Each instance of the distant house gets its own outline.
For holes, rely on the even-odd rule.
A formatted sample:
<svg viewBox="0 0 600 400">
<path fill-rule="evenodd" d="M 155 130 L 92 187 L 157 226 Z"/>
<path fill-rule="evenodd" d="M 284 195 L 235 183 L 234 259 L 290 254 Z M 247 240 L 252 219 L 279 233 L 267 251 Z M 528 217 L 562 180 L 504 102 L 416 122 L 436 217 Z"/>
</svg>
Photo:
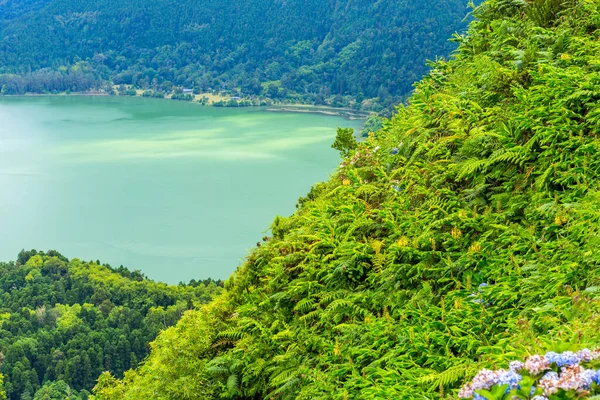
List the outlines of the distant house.
<svg viewBox="0 0 600 400">
<path fill-rule="evenodd" d="M 230 100 L 236 101 L 240 101 L 243 99 L 240 97 L 231 97 Z"/>
<path fill-rule="evenodd" d="M 183 94 L 193 94 L 193 89 L 188 89 L 184 88 L 183 90 Z"/>
</svg>

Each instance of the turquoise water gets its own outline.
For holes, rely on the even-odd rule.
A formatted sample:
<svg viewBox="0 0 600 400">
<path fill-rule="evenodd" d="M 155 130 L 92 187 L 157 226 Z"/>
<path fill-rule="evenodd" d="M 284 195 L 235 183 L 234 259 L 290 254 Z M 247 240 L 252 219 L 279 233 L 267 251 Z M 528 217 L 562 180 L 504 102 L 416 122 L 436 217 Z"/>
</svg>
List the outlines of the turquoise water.
<svg viewBox="0 0 600 400">
<path fill-rule="evenodd" d="M 361 122 L 314 114 L 274 113 L 263 110 L 202 107 L 196 104 L 154 99 L 102 97 L 29 97 L 0 99 L 0 260 L 13 260 L 22 248 L 44 250 L 55 249 L 68 256 L 139 269 L 151 278 L 172 283 L 210 277 L 225 278 L 235 270 L 248 252 L 264 236 L 275 215 L 289 215 L 294 211 L 297 198 L 305 194 L 315 182 L 325 180 L 339 162 L 338 153 L 330 148 L 337 126 L 360 128 Z"/>
</svg>

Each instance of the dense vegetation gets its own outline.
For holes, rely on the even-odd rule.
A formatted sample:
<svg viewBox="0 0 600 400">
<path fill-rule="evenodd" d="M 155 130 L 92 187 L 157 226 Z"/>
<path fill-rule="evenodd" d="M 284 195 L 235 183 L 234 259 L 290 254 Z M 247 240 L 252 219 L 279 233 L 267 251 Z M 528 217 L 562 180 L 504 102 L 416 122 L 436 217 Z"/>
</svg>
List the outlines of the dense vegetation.
<svg viewBox="0 0 600 400">
<path fill-rule="evenodd" d="M 146 280 L 142 274 L 122 268 L 114 269 L 91 262 L 85 262 L 75 259 L 70 261 L 56 252 L 41 253 L 22 251 L 15 263 L 0 263 L 0 371 L 4 376 L 4 387 L 9 400 L 28 399 L 43 400 L 68 398 L 72 400 L 86 399 L 98 376 L 105 370 L 122 377 L 124 371 L 137 366 L 148 354 L 150 341 L 163 329 L 175 324 L 184 311 L 208 302 L 220 289 L 215 282 L 207 282 L 208 286 L 194 281 L 191 285 L 170 286 Z"/>
<path fill-rule="evenodd" d="M 78 63 L 82 69 L 92 71 L 97 80 L 89 83 L 91 88 L 101 88 L 105 80 L 168 93 L 178 87 L 196 88 L 198 92 L 223 91 L 242 97 L 260 96 L 279 101 L 285 99 L 319 104 L 348 105 L 356 99 L 355 107 L 378 111 L 383 107 L 403 99 L 411 91 L 413 82 L 427 71 L 425 61 L 449 54 L 455 46 L 446 39 L 464 27 L 463 19 L 467 12 L 465 0 L 407 1 L 347 0 L 329 1 L 315 0 L 293 1 L 265 0 L 248 2 L 239 0 L 177 1 L 104 0 L 89 2 L 70 0 L 8 0 L 0 2 L 0 86 L 4 93 L 43 92 L 81 90 L 80 86 L 57 85 L 55 77 L 59 73 L 71 80 L 68 70 Z M 48 85 L 39 85 L 41 78 L 48 78 Z"/>
<path fill-rule="evenodd" d="M 508 361 L 532 354 L 597 346 L 600 311 L 600 140 L 600 3 L 594 0 L 490 0 L 473 11 L 477 18 L 466 36 L 457 37 L 461 47 L 454 60 L 437 62 L 431 74 L 420 82 L 409 104 L 355 150 L 342 130 L 335 145 L 349 155 L 329 181 L 315 185 L 290 218 L 277 217 L 272 225 L 272 237 L 254 251 L 226 284 L 225 293 L 199 310 L 186 313 L 177 325 L 159 334 L 145 363 L 120 380 L 103 373 L 96 388 L 97 399 L 294 399 L 424 399 L 456 397 L 458 388 L 482 367 L 505 367 Z"/>
</svg>

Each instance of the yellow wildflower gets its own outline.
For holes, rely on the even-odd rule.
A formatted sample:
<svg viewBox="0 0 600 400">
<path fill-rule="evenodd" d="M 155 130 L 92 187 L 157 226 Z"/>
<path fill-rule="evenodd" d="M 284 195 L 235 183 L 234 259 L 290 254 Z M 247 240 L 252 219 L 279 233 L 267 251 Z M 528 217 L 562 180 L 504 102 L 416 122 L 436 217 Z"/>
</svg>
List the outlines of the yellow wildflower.
<svg viewBox="0 0 600 400">
<path fill-rule="evenodd" d="M 557 225 L 563 225 L 567 223 L 567 217 L 563 215 L 556 215 L 555 218 L 554 223 Z"/>
<path fill-rule="evenodd" d="M 469 252 L 474 253 L 481 251 L 481 245 L 477 242 L 475 242 L 470 246 L 469 251 Z"/>
<path fill-rule="evenodd" d="M 456 240 L 459 239 L 462 235 L 462 231 L 457 227 L 453 227 L 452 231 L 451 229 L 451 233 L 452 237 Z"/>
<path fill-rule="evenodd" d="M 405 247 L 408 246 L 409 242 L 408 238 L 405 236 L 403 236 L 397 241 L 397 245 L 401 247 Z"/>
</svg>

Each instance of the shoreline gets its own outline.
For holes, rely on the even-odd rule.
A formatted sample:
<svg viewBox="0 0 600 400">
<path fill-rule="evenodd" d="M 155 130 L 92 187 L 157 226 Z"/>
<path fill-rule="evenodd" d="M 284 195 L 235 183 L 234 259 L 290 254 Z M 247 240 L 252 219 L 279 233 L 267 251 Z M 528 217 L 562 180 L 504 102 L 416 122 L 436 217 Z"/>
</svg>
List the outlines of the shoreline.
<svg viewBox="0 0 600 400">
<path fill-rule="evenodd" d="M 103 92 L 76 92 L 68 94 L 64 93 L 53 94 L 49 93 L 47 94 L 41 93 L 34 93 L 16 94 L 0 95 L 0 98 L 5 97 L 57 97 L 80 96 L 99 96 L 97 97 L 111 96 L 107 93 Z M 120 97 L 126 97 L 125 95 Z M 132 97 L 134 96 L 129 96 Z"/>
<path fill-rule="evenodd" d="M 332 116 L 341 116 L 353 120 L 367 119 L 368 113 L 346 108 L 339 108 L 327 106 L 318 106 L 298 104 L 299 105 L 291 104 L 278 105 L 266 106 L 265 112 L 288 112 L 295 113 L 318 114 Z"/>
<path fill-rule="evenodd" d="M 323 105 L 314 105 L 290 103 L 291 104 L 276 104 L 261 106 L 246 106 L 238 108 L 263 108 L 267 112 L 287 112 L 294 113 L 317 114 L 331 116 L 338 116 L 353 120 L 366 119 L 370 113 L 348 108 L 335 107 Z M 0 98 L 5 97 L 67 97 L 71 96 L 88 97 L 113 97 L 136 98 L 147 98 L 139 94 L 135 96 L 119 95 L 111 95 L 105 92 L 75 92 L 71 93 L 59 93 L 55 94 L 33 93 L 0 95 Z M 175 100 L 185 103 L 198 104 L 196 100 L 208 94 L 200 94 L 195 96 L 193 101 Z M 171 100 L 171 96 L 162 98 L 158 98 L 155 100 Z M 202 105 L 206 106 L 220 108 L 210 103 Z M 236 108 L 238 107 L 221 107 L 224 108 Z"/>
</svg>

